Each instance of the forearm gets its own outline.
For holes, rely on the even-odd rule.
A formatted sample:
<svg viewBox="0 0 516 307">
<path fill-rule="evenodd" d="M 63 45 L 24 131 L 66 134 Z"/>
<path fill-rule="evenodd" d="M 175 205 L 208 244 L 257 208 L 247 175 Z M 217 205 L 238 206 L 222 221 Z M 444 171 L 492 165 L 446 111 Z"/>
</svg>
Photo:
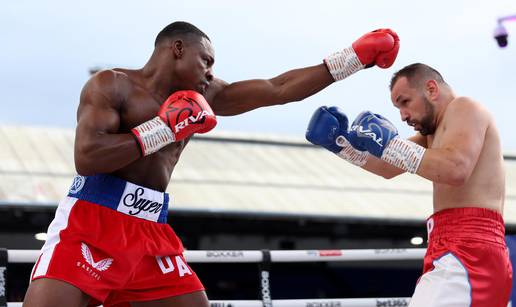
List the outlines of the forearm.
<svg viewBox="0 0 516 307">
<path fill-rule="evenodd" d="M 101 173 L 110 173 L 122 168 L 135 161 L 141 157 L 141 152 L 133 135 L 129 133 L 127 134 L 99 134 L 88 138 L 76 139 L 75 152 L 75 164 L 77 172 L 82 175 L 91 175 Z"/>
<path fill-rule="evenodd" d="M 284 104 L 302 100 L 320 91 L 335 82 L 324 64 L 318 65 L 289 71 L 271 79 L 265 80 L 258 79 L 235 82 L 213 90 L 218 90 L 210 104 L 216 115 L 230 116 L 244 113 L 262 107 Z"/>
<path fill-rule="evenodd" d="M 345 160 L 370 172 L 383 177 L 387 179 L 390 179 L 401 174 L 405 172 L 405 171 L 377 158 L 374 156 L 366 152 L 357 150 L 352 147 L 349 143 L 345 142 L 341 142 L 337 141 L 343 146 L 341 151 L 337 153 L 338 156 Z"/>
<path fill-rule="evenodd" d="M 436 183 L 448 184 L 450 185 L 459 186 L 463 184 L 471 174 L 472 168 L 468 166 L 467 160 L 463 158 L 461 154 L 456 150 L 444 148 L 438 149 L 427 149 L 419 167 L 417 174 Z"/>
<path fill-rule="evenodd" d="M 383 177 L 387 179 L 390 179 L 399 175 L 405 173 L 405 171 L 390 164 L 386 162 L 371 155 L 369 155 L 366 163 L 362 167 L 363 169 L 375 174 Z"/>
</svg>

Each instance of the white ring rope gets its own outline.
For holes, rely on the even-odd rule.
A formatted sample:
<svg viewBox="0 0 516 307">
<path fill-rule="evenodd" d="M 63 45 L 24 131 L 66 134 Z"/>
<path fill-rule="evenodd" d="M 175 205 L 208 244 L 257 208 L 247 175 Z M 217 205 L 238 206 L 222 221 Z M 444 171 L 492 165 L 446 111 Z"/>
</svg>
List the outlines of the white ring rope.
<svg viewBox="0 0 516 307">
<path fill-rule="evenodd" d="M 333 306 L 346 307 L 366 307 L 389 306 L 408 306 L 410 298 L 358 298 L 356 299 L 305 299 L 283 300 L 272 300 L 273 306 L 276 307 L 329 307 Z M 210 301 L 210 307 L 263 307 L 263 302 L 259 300 L 230 300 L 226 301 L 218 300 Z M 7 307 L 22 307 L 22 303 L 9 302 Z"/>
<path fill-rule="evenodd" d="M 320 262 L 343 261 L 375 261 L 398 260 L 414 260 L 423 259 L 426 249 L 422 248 L 412 248 L 410 249 L 370 249 L 314 250 L 270 250 L 271 262 Z M 243 250 L 189 250 L 184 252 L 185 259 L 191 263 L 260 263 L 263 259 L 262 251 Z M 28 263 L 35 262 L 39 256 L 40 250 L 8 250 L 8 263 Z"/>
</svg>

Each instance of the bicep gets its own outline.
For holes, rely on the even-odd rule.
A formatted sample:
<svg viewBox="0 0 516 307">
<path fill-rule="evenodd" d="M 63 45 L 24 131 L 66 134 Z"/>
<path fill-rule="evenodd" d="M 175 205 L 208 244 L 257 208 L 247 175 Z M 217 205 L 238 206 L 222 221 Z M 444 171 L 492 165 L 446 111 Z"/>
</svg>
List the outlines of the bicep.
<svg viewBox="0 0 516 307">
<path fill-rule="evenodd" d="M 80 145 L 85 142 L 88 143 L 98 135 L 105 134 L 116 133 L 120 126 L 119 102 L 114 94 L 110 84 L 102 84 L 101 80 L 91 79 L 85 86 L 81 94 L 80 102 L 77 115 L 76 143 Z"/>
</svg>

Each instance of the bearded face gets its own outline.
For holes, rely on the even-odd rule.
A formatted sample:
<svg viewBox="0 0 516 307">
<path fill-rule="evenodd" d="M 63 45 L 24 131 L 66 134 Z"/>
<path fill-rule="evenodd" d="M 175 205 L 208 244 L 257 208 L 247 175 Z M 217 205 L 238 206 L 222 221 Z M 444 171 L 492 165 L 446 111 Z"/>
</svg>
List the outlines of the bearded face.
<svg viewBox="0 0 516 307">
<path fill-rule="evenodd" d="M 419 127 L 420 125 L 419 132 L 423 135 L 430 135 L 434 133 L 436 129 L 434 120 L 435 112 L 435 108 L 426 97 L 423 96 L 422 98 L 425 106 L 425 113 L 419 122 Z"/>
</svg>

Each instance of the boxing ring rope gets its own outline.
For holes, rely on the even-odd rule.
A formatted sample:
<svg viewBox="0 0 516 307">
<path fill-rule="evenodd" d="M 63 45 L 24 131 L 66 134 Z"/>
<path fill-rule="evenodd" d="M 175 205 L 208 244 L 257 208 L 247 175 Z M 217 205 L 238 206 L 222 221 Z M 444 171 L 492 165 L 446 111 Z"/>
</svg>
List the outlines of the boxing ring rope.
<svg viewBox="0 0 516 307">
<path fill-rule="evenodd" d="M 308 250 L 265 250 L 261 251 L 245 250 L 191 250 L 183 252 L 188 263 L 258 263 L 260 267 L 260 277 L 261 300 L 210 300 L 210 307 L 331 307 L 335 306 L 346 307 L 408 306 L 410 299 L 405 297 L 391 298 L 307 299 L 292 299 L 272 300 L 270 293 L 269 273 L 271 262 L 334 262 L 367 261 L 418 260 L 423 259 L 426 249 L 422 248 L 412 248 L 408 249 L 374 249 Z M 40 254 L 40 250 L 5 250 L 8 263 L 28 263 L 35 262 Z M 0 302 L 0 307 L 22 307 L 22 303 L 14 302 L 4 303 Z M 5 293 L 5 285 L 0 291 Z M 0 262 L 0 270 L 2 265 Z"/>
<path fill-rule="evenodd" d="M 229 301 L 217 300 L 210 301 L 210 307 L 271 307 L 323 306 L 360 307 L 393 306 L 408 306 L 409 298 L 368 298 L 346 299 L 306 299 L 272 300 L 270 293 L 269 280 L 270 262 L 319 262 L 354 261 L 418 260 L 423 258 L 426 250 L 421 248 L 411 249 L 367 249 L 345 250 L 273 250 L 269 251 L 243 250 L 190 250 L 183 252 L 188 263 L 258 263 L 260 268 L 260 286 L 261 300 L 233 300 Z M 34 263 L 40 255 L 40 250 L 14 250 L 6 250 L 8 263 Z M 0 304 L 0 306 L 21 307 L 22 303 L 10 302 L 5 305 Z"/>
<path fill-rule="evenodd" d="M 379 306 L 386 307 L 396 306 L 397 307 L 408 306 L 409 298 L 373 298 L 369 299 L 317 299 L 309 300 L 311 299 L 299 300 L 273 300 L 273 307 L 337 307 L 375 307 Z M 263 307 L 264 305 L 262 301 L 256 300 L 233 300 L 231 301 L 210 301 L 210 307 Z M 6 306 L 11 307 L 22 307 L 22 303 L 10 303 Z"/>
<path fill-rule="evenodd" d="M 408 249 L 360 249 L 338 250 L 270 250 L 270 262 L 321 262 L 344 261 L 375 261 L 398 260 L 414 260 L 423 259 L 426 249 L 422 248 L 412 248 Z M 188 263 L 259 263 L 263 261 L 263 251 L 249 250 L 188 250 L 183 253 Z M 8 250 L 8 263 L 28 263 L 35 262 L 40 252 L 39 250 Z"/>
</svg>

